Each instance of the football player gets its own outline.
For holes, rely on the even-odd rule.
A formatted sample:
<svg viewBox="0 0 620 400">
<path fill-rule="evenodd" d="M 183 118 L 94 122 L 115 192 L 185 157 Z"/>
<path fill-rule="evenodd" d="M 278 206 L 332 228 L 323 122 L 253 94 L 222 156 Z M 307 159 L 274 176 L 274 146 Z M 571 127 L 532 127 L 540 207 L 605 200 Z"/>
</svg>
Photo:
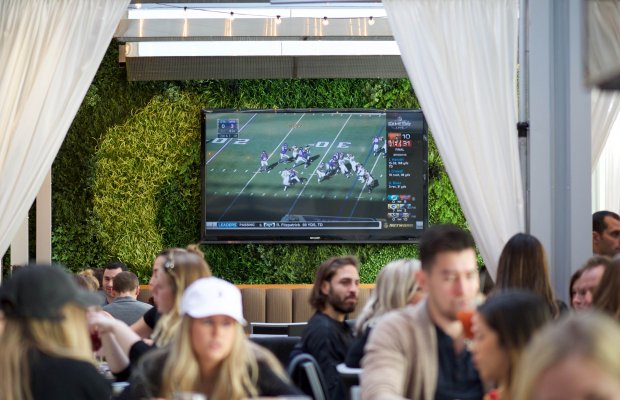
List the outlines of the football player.
<svg viewBox="0 0 620 400">
<path fill-rule="evenodd" d="M 307 169 L 309 165 L 309 155 L 305 149 L 306 148 L 301 148 L 298 153 L 295 163 L 296 164 L 295 166 L 303 164 L 306 166 L 303 168 Z"/>
<path fill-rule="evenodd" d="M 280 154 L 280 158 L 278 162 L 279 163 L 287 162 L 289 161 L 289 157 L 287 154 L 288 150 L 288 146 L 287 143 L 284 143 L 281 147 Z"/>
<path fill-rule="evenodd" d="M 268 170 L 268 162 L 269 156 L 266 151 L 263 150 L 260 155 L 260 167 L 259 172 L 267 172 Z"/>
<path fill-rule="evenodd" d="M 291 183 L 294 182 L 301 183 L 301 181 L 299 177 L 297 176 L 297 172 L 293 169 L 291 168 L 289 171 L 289 179 Z"/>
<path fill-rule="evenodd" d="M 316 172 L 318 179 L 318 183 L 321 183 L 322 179 L 323 181 L 327 175 L 327 166 L 324 164 L 326 163 L 321 162 L 318 167 L 316 171 Z"/>
<path fill-rule="evenodd" d="M 290 174 L 289 170 L 285 169 L 280 174 L 282 178 L 283 181 L 282 182 L 284 186 L 284 191 L 286 191 L 289 186 L 290 188 Z"/>
<path fill-rule="evenodd" d="M 293 161 L 296 160 L 299 153 L 299 147 L 294 145 L 292 147 L 292 159 Z"/>
<path fill-rule="evenodd" d="M 373 139 L 372 143 L 373 147 L 373 153 L 376 157 L 380 152 L 380 147 L 381 137 L 379 136 L 375 136 Z"/>
<path fill-rule="evenodd" d="M 346 164 L 346 161 L 344 156 L 339 156 L 338 160 L 339 172 L 348 177 L 349 177 L 349 170 Z"/>
<path fill-rule="evenodd" d="M 366 172 L 364 175 L 364 188 L 367 188 L 369 193 L 371 193 L 375 185 L 375 180 L 369 172 Z"/>
</svg>

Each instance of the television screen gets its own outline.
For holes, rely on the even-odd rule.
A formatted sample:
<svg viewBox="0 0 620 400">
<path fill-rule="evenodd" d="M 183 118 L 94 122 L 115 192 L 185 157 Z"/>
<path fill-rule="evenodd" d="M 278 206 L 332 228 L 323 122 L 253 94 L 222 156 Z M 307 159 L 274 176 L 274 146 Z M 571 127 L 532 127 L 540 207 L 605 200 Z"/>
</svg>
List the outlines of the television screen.
<svg viewBox="0 0 620 400">
<path fill-rule="evenodd" d="M 428 168 L 427 127 L 422 111 L 416 110 L 311 110 L 243 111 L 201 110 L 202 143 L 202 242 L 407 242 L 416 240 L 427 226 L 427 172 Z"/>
</svg>

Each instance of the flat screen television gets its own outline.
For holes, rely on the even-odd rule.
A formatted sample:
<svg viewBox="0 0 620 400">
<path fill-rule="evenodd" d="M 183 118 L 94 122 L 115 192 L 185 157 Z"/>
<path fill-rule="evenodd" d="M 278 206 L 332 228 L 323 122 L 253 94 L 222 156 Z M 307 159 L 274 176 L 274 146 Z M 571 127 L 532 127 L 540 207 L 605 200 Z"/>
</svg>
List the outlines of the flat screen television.
<svg viewBox="0 0 620 400">
<path fill-rule="evenodd" d="M 201 110 L 202 241 L 207 243 L 274 242 L 354 242 L 363 243 L 386 242 L 411 242 L 419 238 L 428 224 L 428 128 L 421 110 Z"/>
</svg>

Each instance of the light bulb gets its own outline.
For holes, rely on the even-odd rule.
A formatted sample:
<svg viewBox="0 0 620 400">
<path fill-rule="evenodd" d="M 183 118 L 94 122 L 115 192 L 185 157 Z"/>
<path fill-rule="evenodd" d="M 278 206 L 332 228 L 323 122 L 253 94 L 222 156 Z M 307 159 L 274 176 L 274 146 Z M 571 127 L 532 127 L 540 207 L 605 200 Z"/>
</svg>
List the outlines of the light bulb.
<svg viewBox="0 0 620 400">
<path fill-rule="evenodd" d="M 329 25 L 329 21 L 327 17 L 328 16 L 325 16 L 322 21 L 322 24 L 325 26 Z"/>
<path fill-rule="evenodd" d="M 277 15 L 276 18 L 276 24 L 279 24 L 277 25 L 281 24 L 282 20 L 280 15 Z"/>
<path fill-rule="evenodd" d="M 235 18 L 235 14 L 232 10 L 230 13 L 230 17 L 229 18 L 230 20 L 234 20 Z"/>
<path fill-rule="evenodd" d="M 375 21 L 372 16 L 370 16 L 368 21 L 368 25 L 370 25 L 371 26 L 375 24 Z"/>
</svg>

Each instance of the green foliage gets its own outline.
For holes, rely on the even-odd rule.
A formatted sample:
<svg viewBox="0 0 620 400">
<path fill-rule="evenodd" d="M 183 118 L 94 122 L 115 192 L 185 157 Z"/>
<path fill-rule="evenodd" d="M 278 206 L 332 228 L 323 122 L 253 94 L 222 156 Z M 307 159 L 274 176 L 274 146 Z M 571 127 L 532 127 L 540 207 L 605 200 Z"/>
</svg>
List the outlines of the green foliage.
<svg viewBox="0 0 620 400">
<path fill-rule="evenodd" d="M 153 95 L 161 90 L 161 84 L 139 84 L 127 82 L 125 72 L 117 66 L 118 55 L 117 44 L 113 41 L 76 116 L 54 163 L 52 171 L 53 199 L 53 226 L 52 241 L 54 261 L 60 262 L 75 270 L 102 264 L 117 256 L 101 246 L 99 239 L 100 230 L 92 224 L 93 194 L 92 190 L 96 165 L 95 148 L 111 127 L 120 124 L 147 103 Z"/>
<path fill-rule="evenodd" d="M 140 277 L 145 278 L 154 254 L 165 246 L 181 245 L 196 241 L 199 224 L 199 179 L 200 154 L 195 143 L 201 142 L 196 112 L 200 107 L 196 98 L 168 87 L 161 96 L 156 96 L 123 124 L 111 128 L 100 143 L 95 155 L 96 165 L 93 193 L 93 224 L 99 228 L 99 240 L 106 249 L 141 272 Z"/>
<path fill-rule="evenodd" d="M 390 261 L 400 258 L 413 258 L 417 256 L 417 245 L 394 245 L 372 244 L 342 245 L 283 245 L 245 244 L 243 245 L 207 245 L 202 247 L 215 275 L 219 276 L 236 283 L 313 283 L 315 268 L 330 257 L 353 254 L 359 258 L 361 266 L 360 271 L 360 278 L 362 283 L 373 283 L 379 270 Z"/>
<path fill-rule="evenodd" d="M 54 165 L 53 172 L 53 258 L 75 270 L 90 266 L 99 266 L 111 259 L 121 259 L 144 281 L 148 281 L 153 256 L 164 247 L 182 246 L 199 241 L 200 207 L 200 150 L 199 109 L 204 108 L 418 108 L 419 104 L 408 79 L 372 79 L 263 80 L 128 83 L 124 72 L 117 64 L 117 44 L 113 42 L 83 102 Z M 382 266 L 393 259 L 417 256 L 417 246 L 413 244 L 392 245 L 364 244 L 287 245 L 241 244 L 201 246 L 215 275 L 237 283 L 312 283 L 315 267 L 330 256 L 352 254 L 361 259 L 361 282 L 372 283 Z M 429 147 L 429 198 L 430 223 L 452 222 L 465 227 L 465 221 L 436 148 L 431 139 Z"/>
<path fill-rule="evenodd" d="M 429 205 L 429 225 L 445 223 L 451 223 L 459 226 L 465 229 L 469 229 L 456 195 L 446 171 L 435 142 L 431 136 L 429 139 Z"/>
<path fill-rule="evenodd" d="M 451 223 L 467 229 L 466 221 L 458 202 L 447 174 L 443 173 L 429 183 L 429 225 L 444 223 Z"/>
</svg>

